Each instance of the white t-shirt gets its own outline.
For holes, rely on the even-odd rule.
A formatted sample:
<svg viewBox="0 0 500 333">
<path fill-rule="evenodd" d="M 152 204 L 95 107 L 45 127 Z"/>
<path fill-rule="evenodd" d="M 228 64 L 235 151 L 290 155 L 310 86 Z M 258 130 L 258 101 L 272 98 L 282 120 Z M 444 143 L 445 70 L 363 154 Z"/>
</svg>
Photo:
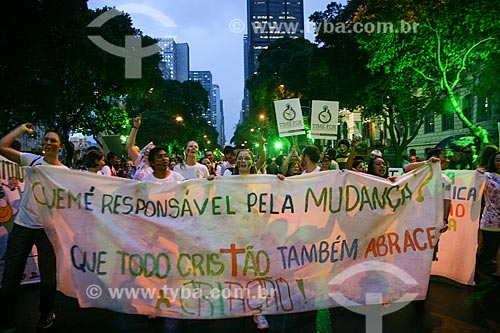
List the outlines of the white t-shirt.
<svg viewBox="0 0 500 333">
<path fill-rule="evenodd" d="M 443 193 L 443 198 L 451 200 L 451 183 L 452 185 L 451 179 L 447 176 L 443 174 L 442 175 Z"/>
<path fill-rule="evenodd" d="M 30 200 L 27 205 L 20 205 L 19 210 L 14 222 L 15 223 L 21 226 L 32 229 L 42 229 L 43 225 L 39 222 L 38 217 L 38 210 L 33 205 Z M 55 166 L 51 164 L 46 162 L 42 156 L 34 154 L 28 153 L 21 153 L 20 156 L 21 166 L 28 166 L 35 167 L 41 165 L 45 165 L 64 168 L 69 169 L 65 166 Z M 25 184 L 23 196 L 32 196 L 30 184 Z"/>
<path fill-rule="evenodd" d="M 223 176 L 228 176 L 232 175 L 235 167 L 235 164 L 232 164 L 227 161 L 224 161 L 221 168 L 220 175 Z"/>
<path fill-rule="evenodd" d="M 153 172 L 152 168 L 146 164 L 145 160 L 145 156 L 140 156 L 139 155 L 134 163 L 136 167 L 136 172 L 134 175 L 133 179 L 139 180 L 143 180 L 145 176 Z"/>
<path fill-rule="evenodd" d="M 485 202 L 485 206 L 480 223 L 481 230 L 500 232 L 500 176 L 495 173 L 486 172 L 486 185 L 484 193 Z"/>
<path fill-rule="evenodd" d="M 142 180 L 144 181 L 148 181 L 162 183 L 178 181 L 183 181 L 184 177 L 180 174 L 174 171 L 170 171 L 168 176 L 167 177 L 162 179 L 158 178 L 155 177 L 153 173 L 150 173 L 144 176 Z"/>
<path fill-rule="evenodd" d="M 104 167 L 103 165 L 102 171 L 101 169 L 103 175 L 108 176 L 116 176 L 116 171 L 114 167 L 112 166 L 105 165 Z"/>
<path fill-rule="evenodd" d="M 207 178 L 209 175 L 207 167 L 205 165 L 198 163 L 192 166 L 185 163 L 180 163 L 182 164 L 178 164 L 174 167 L 174 171 L 181 174 L 185 179 L 192 179 Z"/>
<path fill-rule="evenodd" d="M 320 172 L 321 168 L 319 166 L 317 167 L 313 170 L 314 171 L 308 172 L 305 170 L 300 174 L 302 175 L 310 173 Z"/>
</svg>

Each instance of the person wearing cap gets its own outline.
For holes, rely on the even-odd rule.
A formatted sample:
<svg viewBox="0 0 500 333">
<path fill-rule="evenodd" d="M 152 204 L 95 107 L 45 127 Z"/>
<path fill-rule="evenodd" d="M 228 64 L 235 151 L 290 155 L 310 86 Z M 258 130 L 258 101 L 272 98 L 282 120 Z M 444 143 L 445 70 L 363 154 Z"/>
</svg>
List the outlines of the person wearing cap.
<svg viewBox="0 0 500 333">
<path fill-rule="evenodd" d="M 383 156 L 382 157 L 382 152 L 379 150 L 373 150 L 372 152 L 371 150 L 370 157 L 371 158 L 378 158 L 376 157 L 382 158 Z"/>
<path fill-rule="evenodd" d="M 320 164 L 320 171 L 326 171 L 330 170 L 331 163 L 331 159 L 329 155 L 325 154 L 321 159 Z"/>
</svg>

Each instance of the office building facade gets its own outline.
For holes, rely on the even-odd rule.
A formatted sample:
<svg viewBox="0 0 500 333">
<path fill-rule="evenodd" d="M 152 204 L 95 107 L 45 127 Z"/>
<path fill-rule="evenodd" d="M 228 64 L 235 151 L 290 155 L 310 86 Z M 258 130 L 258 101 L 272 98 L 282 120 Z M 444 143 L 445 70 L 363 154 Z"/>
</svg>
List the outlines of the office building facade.
<svg viewBox="0 0 500 333">
<path fill-rule="evenodd" d="M 162 77 L 166 80 L 175 80 L 183 82 L 189 79 L 189 47 L 187 43 L 176 43 L 173 38 L 163 38 L 158 40 L 158 44 L 160 48 L 160 62 L 159 67 L 162 73 Z"/>
<path fill-rule="evenodd" d="M 247 35 L 244 36 L 244 63 L 245 67 L 244 71 L 245 82 L 258 70 L 258 57 L 261 52 L 269 47 L 272 42 L 282 37 L 299 38 L 304 38 L 304 12 L 303 1 L 289 0 L 285 1 L 281 0 L 247 0 Z M 245 98 L 242 104 L 242 115 L 247 116 L 250 108 L 248 98 L 248 94 L 245 90 Z"/>
</svg>

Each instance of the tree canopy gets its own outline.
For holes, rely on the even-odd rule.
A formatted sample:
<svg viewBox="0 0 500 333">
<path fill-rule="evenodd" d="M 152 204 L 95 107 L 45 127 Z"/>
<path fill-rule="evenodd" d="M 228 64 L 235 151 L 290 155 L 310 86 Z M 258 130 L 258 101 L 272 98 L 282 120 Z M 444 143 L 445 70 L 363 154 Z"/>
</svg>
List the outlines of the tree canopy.
<svg viewBox="0 0 500 333">
<path fill-rule="evenodd" d="M 420 89 L 431 94 L 443 94 L 452 110 L 471 132 L 481 140 L 483 146 L 488 143 L 487 133 L 471 121 L 463 111 L 462 99 L 466 92 L 477 91 L 478 78 L 482 76 L 481 82 L 492 82 L 484 76 L 490 75 L 498 80 L 498 73 L 489 69 L 494 64 L 500 50 L 499 41 L 498 6 L 489 1 L 477 0 L 470 1 L 446 0 L 407 1 L 397 0 L 368 0 L 356 19 L 360 22 L 390 22 L 398 29 L 402 29 L 402 24 L 410 24 L 417 28 L 408 33 L 376 33 L 360 35 L 359 41 L 363 48 L 371 54 L 368 66 L 373 72 L 382 71 L 389 76 L 401 76 L 413 87 L 413 91 Z M 447 112 L 445 107 L 436 109 L 437 114 Z"/>
<path fill-rule="evenodd" d="M 100 28 L 88 27 L 89 22 L 111 9 L 107 7 L 95 10 L 88 9 L 85 0 L 45 1 L 21 0 L 8 3 L 11 8 L 4 11 L 10 13 L 2 19 L 3 36 L 0 40 L 0 47 L 4 50 L 0 70 L 0 86 L 4 97 L 0 101 L 0 122 L 5 132 L 23 122 L 32 122 L 37 125 L 60 129 L 68 140 L 70 132 L 78 131 L 96 137 L 101 134 L 127 135 L 130 129 L 129 117 L 142 113 L 145 117 L 145 125 L 151 129 L 142 132 L 140 138 L 148 133 L 158 135 L 153 139 L 163 144 L 172 138 L 181 142 L 202 132 L 208 134 L 216 142 L 216 133 L 201 116 L 201 109 L 207 107 L 208 93 L 197 83 L 164 82 L 158 67 L 159 54 L 142 58 L 141 79 L 126 79 L 124 58 L 108 53 L 91 42 L 88 35 L 100 35 L 111 44 L 121 47 L 125 46 L 125 36 L 134 36 L 141 39 L 143 47 L 156 43 L 155 39 L 143 35 L 141 31 L 133 27 L 130 16 L 125 13 L 108 20 Z M 164 115 L 180 114 L 188 125 L 179 129 L 183 134 L 175 133 L 176 121 Z"/>
</svg>

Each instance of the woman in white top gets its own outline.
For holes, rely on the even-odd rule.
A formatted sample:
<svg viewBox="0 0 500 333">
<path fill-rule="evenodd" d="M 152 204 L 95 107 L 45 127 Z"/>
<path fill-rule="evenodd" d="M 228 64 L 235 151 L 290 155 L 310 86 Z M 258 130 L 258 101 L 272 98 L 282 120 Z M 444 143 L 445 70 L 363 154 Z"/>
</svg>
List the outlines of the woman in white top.
<svg viewBox="0 0 500 333">
<path fill-rule="evenodd" d="M 54 324 L 55 314 L 54 316 L 56 285 L 56 258 L 52 245 L 49 240 L 38 217 L 37 208 L 29 205 L 21 205 L 8 239 L 2 282 L 2 287 L 0 291 L 0 328 L 5 329 L 14 328 L 16 314 L 15 310 L 19 287 L 27 258 L 33 246 L 37 246 L 39 268 L 41 281 L 40 288 L 40 319 L 37 324 L 37 329 L 45 329 L 50 327 Z M 33 126 L 29 124 L 22 124 L 0 140 L 0 154 L 12 161 L 21 165 L 35 167 L 41 165 L 49 165 L 58 167 L 67 168 L 58 158 L 59 153 L 64 147 L 64 137 L 59 131 L 49 130 L 43 135 L 43 156 L 21 152 L 10 147 L 11 143 L 18 137 L 25 133 L 33 133 Z M 26 183 L 24 195 L 31 196 L 31 185 Z"/>
</svg>

